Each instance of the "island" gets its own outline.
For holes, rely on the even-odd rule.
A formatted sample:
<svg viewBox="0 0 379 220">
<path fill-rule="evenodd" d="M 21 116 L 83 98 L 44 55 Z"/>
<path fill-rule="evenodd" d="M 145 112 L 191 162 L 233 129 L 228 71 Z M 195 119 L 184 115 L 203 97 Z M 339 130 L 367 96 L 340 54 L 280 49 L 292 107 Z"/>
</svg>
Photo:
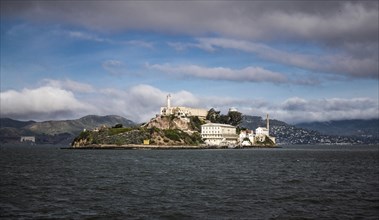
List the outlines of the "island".
<svg viewBox="0 0 379 220">
<path fill-rule="evenodd" d="M 230 108 L 227 115 L 223 115 L 212 108 L 210 110 L 178 106 L 171 106 L 171 95 L 167 95 L 166 106 L 160 108 L 160 112 L 148 122 L 135 127 L 125 127 L 121 124 L 117 124 L 111 127 L 103 126 L 89 130 L 83 130 L 73 141 L 71 145 L 73 149 L 176 149 L 204 149 L 227 148 L 271 147 L 276 147 L 275 140 L 269 133 L 269 119 L 267 114 L 267 123 L 266 127 L 259 127 L 254 131 L 239 127 L 242 120 L 242 114 L 234 108 Z"/>
</svg>

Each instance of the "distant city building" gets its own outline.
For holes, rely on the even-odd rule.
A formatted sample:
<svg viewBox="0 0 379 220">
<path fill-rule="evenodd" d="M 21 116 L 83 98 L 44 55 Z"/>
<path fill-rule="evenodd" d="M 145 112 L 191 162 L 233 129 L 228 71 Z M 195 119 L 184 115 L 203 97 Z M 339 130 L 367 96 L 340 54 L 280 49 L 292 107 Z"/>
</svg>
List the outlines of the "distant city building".
<svg viewBox="0 0 379 220">
<path fill-rule="evenodd" d="M 224 146 L 233 145 L 237 144 L 238 136 L 236 132 L 236 127 L 226 124 L 210 123 L 208 123 L 201 126 L 201 135 L 207 145 L 218 146 Z"/>
<path fill-rule="evenodd" d="M 207 116 L 208 112 L 208 110 L 204 109 L 193 108 L 185 107 L 172 107 L 171 104 L 171 95 L 169 94 L 168 96 L 167 94 L 166 107 L 161 107 L 160 114 L 164 116 L 174 115 L 180 117 L 198 116 L 199 117 L 204 118 Z"/>
<path fill-rule="evenodd" d="M 31 142 L 35 143 L 35 136 L 21 136 L 20 141 L 21 142 Z"/>
</svg>

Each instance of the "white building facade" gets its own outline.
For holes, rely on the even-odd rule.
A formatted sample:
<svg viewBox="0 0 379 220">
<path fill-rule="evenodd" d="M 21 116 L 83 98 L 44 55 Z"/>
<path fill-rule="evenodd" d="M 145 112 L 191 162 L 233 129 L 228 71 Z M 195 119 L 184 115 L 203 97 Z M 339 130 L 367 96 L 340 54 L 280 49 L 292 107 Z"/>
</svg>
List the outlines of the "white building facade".
<svg viewBox="0 0 379 220">
<path fill-rule="evenodd" d="M 238 136 L 236 132 L 236 127 L 227 124 L 209 123 L 208 123 L 201 126 L 201 135 L 205 143 L 205 144 L 213 146 L 223 146 L 236 145 L 238 141 Z"/>
<path fill-rule="evenodd" d="M 263 127 L 258 127 L 255 132 L 257 136 L 258 135 L 264 135 L 269 136 L 269 130 L 267 128 Z"/>
</svg>

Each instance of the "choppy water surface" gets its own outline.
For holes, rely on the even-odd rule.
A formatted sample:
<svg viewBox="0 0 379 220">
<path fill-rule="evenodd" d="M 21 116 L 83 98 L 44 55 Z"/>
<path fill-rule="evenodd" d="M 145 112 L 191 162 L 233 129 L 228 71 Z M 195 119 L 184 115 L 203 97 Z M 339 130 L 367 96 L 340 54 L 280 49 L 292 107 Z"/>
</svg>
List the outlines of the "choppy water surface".
<svg viewBox="0 0 379 220">
<path fill-rule="evenodd" d="M 45 218 L 80 219 L 236 219 L 300 219 L 304 218 L 317 219 L 321 218 L 344 219 L 354 218 L 377 219 L 379 215 L 379 147 L 370 146 L 320 146 L 286 147 L 278 149 L 205 150 L 64 150 L 54 147 L 31 146 L 27 147 L 9 147 L 0 147 L 0 217 L 12 219 L 25 218 L 41 219 Z"/>
</svg>

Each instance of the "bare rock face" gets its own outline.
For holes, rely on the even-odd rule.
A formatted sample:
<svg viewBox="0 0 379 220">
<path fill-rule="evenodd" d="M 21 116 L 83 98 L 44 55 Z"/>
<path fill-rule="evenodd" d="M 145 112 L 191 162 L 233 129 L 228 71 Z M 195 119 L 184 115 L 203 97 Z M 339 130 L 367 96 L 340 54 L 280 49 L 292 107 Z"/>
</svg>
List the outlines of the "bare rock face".
<svg viewBox="0 0 379 220">
<path fill-rule="evenodd" d="M 151 128 L 155 127 L 163 130 L 170 129 L 177 129 L 185 131 L 189 131 L 192 130 L 191 123 L 190 125 L 190 120 L 187 118 L 181 118 L 166 116 L 159 116 L 157 117 L 152 119 L 146 126 L 147 128 Z"/>
</svg>

